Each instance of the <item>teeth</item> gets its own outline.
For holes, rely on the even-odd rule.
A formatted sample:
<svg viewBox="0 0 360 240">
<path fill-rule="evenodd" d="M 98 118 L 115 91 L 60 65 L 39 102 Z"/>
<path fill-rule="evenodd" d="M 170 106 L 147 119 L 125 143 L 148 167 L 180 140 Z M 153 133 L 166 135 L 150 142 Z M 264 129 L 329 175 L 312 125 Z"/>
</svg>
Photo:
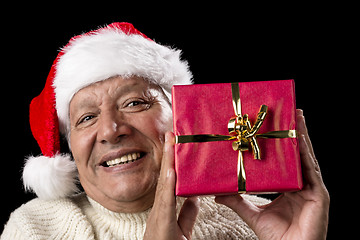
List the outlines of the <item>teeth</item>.
<svg viewBox="0 0 360 240">
<path fill-rule="evenodd" d="M 107 166 L 110 167 L 117 166 L 115 165 L 121 164 L 125 164 L 131 162 L 133 162 L 141 157 L 140 153 L 130 153 L 132 154 L 127 154 L 122 156 L 122 157 L 107 161 L 106 162 Z"/>
</svg>

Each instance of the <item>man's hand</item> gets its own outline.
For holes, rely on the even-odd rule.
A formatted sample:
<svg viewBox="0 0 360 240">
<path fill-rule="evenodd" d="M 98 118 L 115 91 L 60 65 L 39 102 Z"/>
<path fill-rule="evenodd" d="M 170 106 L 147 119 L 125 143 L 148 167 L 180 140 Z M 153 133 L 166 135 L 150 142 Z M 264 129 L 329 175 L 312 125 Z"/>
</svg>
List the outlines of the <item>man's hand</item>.
<svg viewBox="0 0 360 240">
<path fill-rule="evenodd" d="M 165 138 L 165 142 L 160 177 L 158 183 L 153 207 L 148 218 L 146 230 L 144 235 L 144 239 L 155 239 L 159 240 L 172 239 L 191 239 L 192 232 L 199 209 L 199 198 L 188 198 L 184 203 L 182 207 L 178 219 L 176 215 L 176 200 L 174 192 L 175 186 L 174 154 L 174 147 L 175 141 L 172 132 L 167 132 Z"/>
<path fill-rule="evenodd" d="M 323 182 L 319 166 L 314 154 L 309 136 L 307 130 L 302 110 L 297 110 L 297 130 L 299 134 L 299 145 L 304 181 L 304 187 L 301 191 L 283 194 L 269 204 L 264 206 L 256 206 L 250 202 L 242 198 L 241 195 L 216 197 L 215 201 L 231 208 L 250 226 L 260 239 L 300 239 L 313 240 L 326 239 L 328 220 L 328 216 L 330 200 L 328 192 Z"/>
</svg>

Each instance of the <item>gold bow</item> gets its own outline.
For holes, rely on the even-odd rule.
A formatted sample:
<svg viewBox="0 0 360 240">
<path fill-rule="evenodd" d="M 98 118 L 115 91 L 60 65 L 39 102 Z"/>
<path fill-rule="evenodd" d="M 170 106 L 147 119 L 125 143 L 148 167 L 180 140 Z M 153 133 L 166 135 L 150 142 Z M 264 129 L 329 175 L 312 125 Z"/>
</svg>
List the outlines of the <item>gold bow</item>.
<svg viewBox="0 0 360 240">
<path fill-rule="evenodd" d="M 246 151 L 250 149 L 250 145 L 253 152 L 254 158 L 260 160 L 261 158 L 261 153 L 256 138 L 296 138 L 296 130 L 273 131 L 261 134 L 257 134 L 265 119 L 268 107 L 265 105 L 261 105 L 257 118 L 253 126 L 252 127 L 247 114 L 241 115 L 241 103 L 238 83 L 231 83 L 232 95 L 232 99 L 235 116 L 230 119 L 228 123 L 228 130 L 230 135 L 205 134 L 193 135 L 184 135 L 176 136 L 176 143 L 204 142 L 236 140 L 232 144 L 233 150 L 239 151 L 238 156 L 237 174 L 238 178 L 238 192 L 242 193 L 246 192 L 246 178 L 243 160 L 242 151 Z"/>
<path fill-rule="evenodd" d="M 260 154 L 260 150 L 256 138 L 256 134 L 260 128 L 266 116 L 268 107 L 265 105 L 261 105 L 257 118 L 253 127 L 252 128 L 247 113 L 242 117 L 241 115 L 234 117 L 229 120 L 228 127 L 229 134 L 236 134 L 237 140 L 232 143 L 232 146 L 235 151 L 239 150 L 240 151 L 245 151 L 249 150 L 249 146 L 250 144 L 253 151 L 254 159 L 261 159 Z"/>
</svg>

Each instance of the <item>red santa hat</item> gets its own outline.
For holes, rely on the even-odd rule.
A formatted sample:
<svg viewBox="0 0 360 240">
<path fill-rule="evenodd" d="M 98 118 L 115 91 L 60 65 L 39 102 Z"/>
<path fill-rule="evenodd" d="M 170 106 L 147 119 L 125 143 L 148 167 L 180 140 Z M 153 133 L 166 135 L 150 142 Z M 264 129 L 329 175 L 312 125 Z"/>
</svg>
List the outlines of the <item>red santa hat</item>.
<svg viewBox="0 0 360 240">
<path fill-rule="evenodd" d="M 30 105 L 30 122 L 31 130 L 41 149 L 43 156 L 31 156 L 26 159 L 23 175 L 25 189 L 36 193 L 39 198 L 50 199 L 65 197 L 73 194 L 78 191 L 77 184 L 77 168 L 69 153 L 60 153 L 60 135 L 68 136 L 70 130 L 69 105 L 72 98 L 79 90 L 96 82 L 104 80 L 114 76 L 128 77 L 133 76 L 140 76 L 159 85 L 170 99 L 172 84 L 192 84 L 192 75 L 188 68 L 187 62 L 180 59 L 181 51 L 164 46 L 153 41 L 133 27 L 130 23 L 113 23 L 105 27 L 72 38 L 69 42 L 59 53 L 52 66 L 43 90 L 40 95 L 34 98 Z"/>
</svg>

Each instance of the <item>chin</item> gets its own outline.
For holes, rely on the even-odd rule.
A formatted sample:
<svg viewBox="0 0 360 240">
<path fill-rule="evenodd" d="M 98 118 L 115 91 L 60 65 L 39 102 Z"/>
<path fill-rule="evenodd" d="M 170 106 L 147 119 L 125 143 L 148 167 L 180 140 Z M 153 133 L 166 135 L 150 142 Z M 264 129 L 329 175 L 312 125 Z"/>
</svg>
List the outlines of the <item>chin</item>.
<svg viewBox="0 0 360 240">
<path fill-rule="evenodd" d="M 153 177 L 147 180 L 149 181 L 145 181 L 144 177 L 138 178 L 133 178 L 129 177 L 123 181 L 119 181 L 119 183 L 111 187 L 106 189 L 109 197 L 118 201 L 127 202 L 135 201 L 140 199 L 142 198 L 146 198 L 150 196 L 153 196 L 156 190 L 156 185 L 157 181 L 153 181 L 156 179 Z"/>
</svg>

